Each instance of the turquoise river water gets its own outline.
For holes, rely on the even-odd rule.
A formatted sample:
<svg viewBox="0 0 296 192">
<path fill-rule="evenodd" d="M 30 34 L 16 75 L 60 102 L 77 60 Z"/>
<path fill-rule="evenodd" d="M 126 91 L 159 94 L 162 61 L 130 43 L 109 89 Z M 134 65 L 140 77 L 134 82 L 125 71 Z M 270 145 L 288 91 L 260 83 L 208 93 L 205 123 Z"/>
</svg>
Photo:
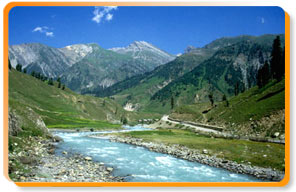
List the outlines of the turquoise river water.
<svg viewBox="0 0 296 192">
<path fill-rule="evenodd" d="M 176 158 L 170 155 L 153 152 L 145 148 L 122 143 L 110 142 L 108 138 L 103 136 L 98 138 L 88 137 L 90 134 L 107 133 L 112 131 L 103 131 L 101 132 L 55 132 L 55 134 L 63 138 L 64 142 L 59 143 L 57 147 L 56 154 L 61 155 L 63 151 L 67 151 L 69 153 L 78 153 L 83 155 L 92 157 L 93 160 L 105 163 L 106 165 L 114 168 L 113 175 L 126 177 L 126 181 L 133 182 L 257 182 L 262 180 L 246 175 L 233 173 L 223 169 L 211 167 L 209 166 Z M 143 130 L 147 129 L 139 125 L 132 127 L 126 126 L 124 131 L 132 131 Z"/>
</svg>

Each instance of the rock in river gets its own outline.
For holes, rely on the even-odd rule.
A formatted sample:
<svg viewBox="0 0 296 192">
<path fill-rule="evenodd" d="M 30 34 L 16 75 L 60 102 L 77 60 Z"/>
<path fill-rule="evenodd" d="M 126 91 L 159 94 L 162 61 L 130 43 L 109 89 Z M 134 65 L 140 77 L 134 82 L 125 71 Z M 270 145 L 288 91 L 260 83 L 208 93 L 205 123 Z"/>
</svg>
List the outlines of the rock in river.
<svg viewBox="0 0 296 192">
<path fill-rule="evenodd" d="M 87 156 L 87 157 L 84 158 L 85 160 L 90 161 L 92 160 L 92 158 Z"/>
</svg>

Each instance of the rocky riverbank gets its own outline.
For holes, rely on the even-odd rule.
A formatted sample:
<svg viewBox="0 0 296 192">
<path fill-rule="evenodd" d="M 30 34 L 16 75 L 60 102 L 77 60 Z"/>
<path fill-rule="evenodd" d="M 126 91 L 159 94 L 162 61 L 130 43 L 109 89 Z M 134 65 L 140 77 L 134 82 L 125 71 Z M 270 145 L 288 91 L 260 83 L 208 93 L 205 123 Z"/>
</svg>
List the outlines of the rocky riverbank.
<svg viewBox="0 0 296 192">
<path fill-rule="evenodd" d="M 102 163 L 92 161 L 92 157 L 85 157 L 81 155 L 77 154 L 68 154 L 67 152 L 63 152 L 63 156 L 59 156 L 55 155 L 55 147 L 56 143 L 53 142 L 40 137 L 31 137 L 30 139 L 32 142 L 29 148 L 24 150 L 20 152 L 13 152 L 9 154 L 9 161 L 10 167 L 19 167 L 21 164 L 21 169 L 10 170 L 10 174 L 13 174 L 13 180 L 20 182 L 122 182 L 123 178 L 119 177 L 115 177 L 112 175 L 113 167 L 107 167 Z M 58 141 L 58 138 L 54 138 L 53 141 Z"/>
<path fill-rule="evenodd" d="M 109 137 L 111 141 L 125 143 L 144 147 L 150 150 L 155 152 L 168 154 L 179 158 L 208 165 L 213 167 L 222 168 L 237 173 L 250 175 L 255 177 L 259 179 L 270 181 L 278 181 L 282 180 L 284 176 L 284 172 L 276 171 L 269 168 L 263 168 L 244 164 L 240 164 L 236 162 L 223 159 L 213 156 L 209 156 L 207 150 L 202 151 L 190 149 L 186 147 L 179 145 L 166 145 L 162 143 L 158 143 L 146 142 L 141 139 L 128 137 L 121 137 L 113 135 Z"/>
</svg>

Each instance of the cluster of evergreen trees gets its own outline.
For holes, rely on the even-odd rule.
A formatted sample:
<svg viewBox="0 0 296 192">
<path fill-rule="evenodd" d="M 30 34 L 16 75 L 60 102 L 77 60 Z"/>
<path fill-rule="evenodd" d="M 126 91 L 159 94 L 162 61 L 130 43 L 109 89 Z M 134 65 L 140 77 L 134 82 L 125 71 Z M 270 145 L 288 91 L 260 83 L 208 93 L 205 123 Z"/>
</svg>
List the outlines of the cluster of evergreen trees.
<svg viewBox="0 0 296 192">
<path fill-rule="evenodd" d="M 266 85 L 270 80 L 274 80 L 279 81 L 284 77 L 285 71 L 285 48 L 282 49 L 281 46 L 280 38 L 281 37 L 277 36 L 273 43 L 273 45 L 271 55 L 271 59 L 269 62 L 265 61 L 264 65 L 258 70 L 257 79 L 257 84 L 259 88 L 260 88 Z"/>
<path fill-rule="evenodd" d="M 54 86 L 54 82 L 53 78 L 48 78 L 48 77 L 43 75 L 39 72 L 32 71 L 31 74 L 31 76 L 35 77 L 35 78 L 40 80 L 44 82 L 47 81 L 48 85 Z M 21 64 L 17 64 L 15 69 L 20 72 L 22 72 L 26 74 L 27 74 L 27 72 L 26 68 L 22 69 L 23 68 Z M 61 88 L 63 90 L 65 89 L 65 85 L 62 85 L 61 82 L 60 76 L 57 80 L 58 84 L 58 88 Z M 8 58 L 9 70 L 13 69 L 12 68 L 12 66 L 10 61 Z"/>
<path fill-rule="evenodd" d="M 65 89 L 65 85 L 63 85 L 61 84 L 61 80 L 59 76 L 57 80 L 58 84 L 58 88 L 61 88 L 63 91 Z"/>
<path fill-rule="evenodd" d="M 126 125 L 128 122 L 127 118 L 124 116 L 122 116 L 120 121 L 121 121 L 123 125 Z"/>
<path fill-rule="evenodd" d="M 20 72 L 22 72 L 22 65 L 21 64 L 17 64 L 16 66 L 16 70 Z"/>
<path fill-rule="evenodd" d="M 42 81 L 47 81 L 48 79 L 49 78 L 45 76 L 38 72 L 32 71 L 31 73 L 31 77 L 32 76 Z"/>
<path fill-rule="evenodd" d="M 236 82 L 236 83 L 234 87 L 234 95 L 236 96 L 240 93 L 242 93 L 246 90 L 245 85 L 243 82 Z"/>
<path fill-rule="evenodd" d="M 54 85 L 54 81 L 53 78 L 49 78 L 43 75 L 39 72 L 32 71 L 31 74 L 32 76 L 42 81 L 47 81 L 47 84 L 52 86 Z M 65 89 L 65 85 L 62 85 L 61 82 L 60 76 L 57 80 L 58 84 L 58 88 L 61 88 L 63 90 Z"/>
<path fill-rule="evenodd" d="M 25 69 L 22 70 L 22 65 L 21 64 L 17 64 L 15 69 L 20 72 L 21 72 L 27 73 L 27 70 Z M 10 59 L 8 59 L 9 69 L 10 71 L 12 69 L 12 65 L 11 64 Z"/>
<path fill-rule="evenodd" d="M 24 70 L 21 64 L 17 64 L 16 66 L 16 70 L 20 72 L 22 72 L 26 74 L 27 73 L 27 69 L 25 67 Z M 11 64 L 9 60 L 9 69 L 11 69 Z"/>
</svg>

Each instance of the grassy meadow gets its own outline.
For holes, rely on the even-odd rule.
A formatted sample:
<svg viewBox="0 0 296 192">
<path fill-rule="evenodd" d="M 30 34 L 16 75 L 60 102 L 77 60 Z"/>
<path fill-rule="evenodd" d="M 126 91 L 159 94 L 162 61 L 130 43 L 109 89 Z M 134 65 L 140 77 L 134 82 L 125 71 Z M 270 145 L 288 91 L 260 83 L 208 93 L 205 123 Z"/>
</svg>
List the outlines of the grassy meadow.
<svg viewBox="0 0 296 192">
<path fill-rule="evenodd" d="M 152 142 L 163 143 L 171 145 L 174 144 L 178 144 L 192 149 L 196 149 L 201 151 L 205 149 L 209 151 L 209 155 L 214 156 L 233 161 L 244 164 L 250 164 L 256 166 L 265 167 L 269 167 L 273 168 L 277 170 L 284 170 L 285 166 L 285 145 L 279 144 L 259 142 L 250 141 L 242 140 L 226 139 L 218 138 L 212 138 L 208 136 L 198 135 L 193 132 L 185 130 L 175 129 L 158 129 L 160 130 L 146 131 L 138 131 L 122 133 L 118 133 L 117 135 L 127 137 L 140 138 L 145 141 Z"/>
</svg>

